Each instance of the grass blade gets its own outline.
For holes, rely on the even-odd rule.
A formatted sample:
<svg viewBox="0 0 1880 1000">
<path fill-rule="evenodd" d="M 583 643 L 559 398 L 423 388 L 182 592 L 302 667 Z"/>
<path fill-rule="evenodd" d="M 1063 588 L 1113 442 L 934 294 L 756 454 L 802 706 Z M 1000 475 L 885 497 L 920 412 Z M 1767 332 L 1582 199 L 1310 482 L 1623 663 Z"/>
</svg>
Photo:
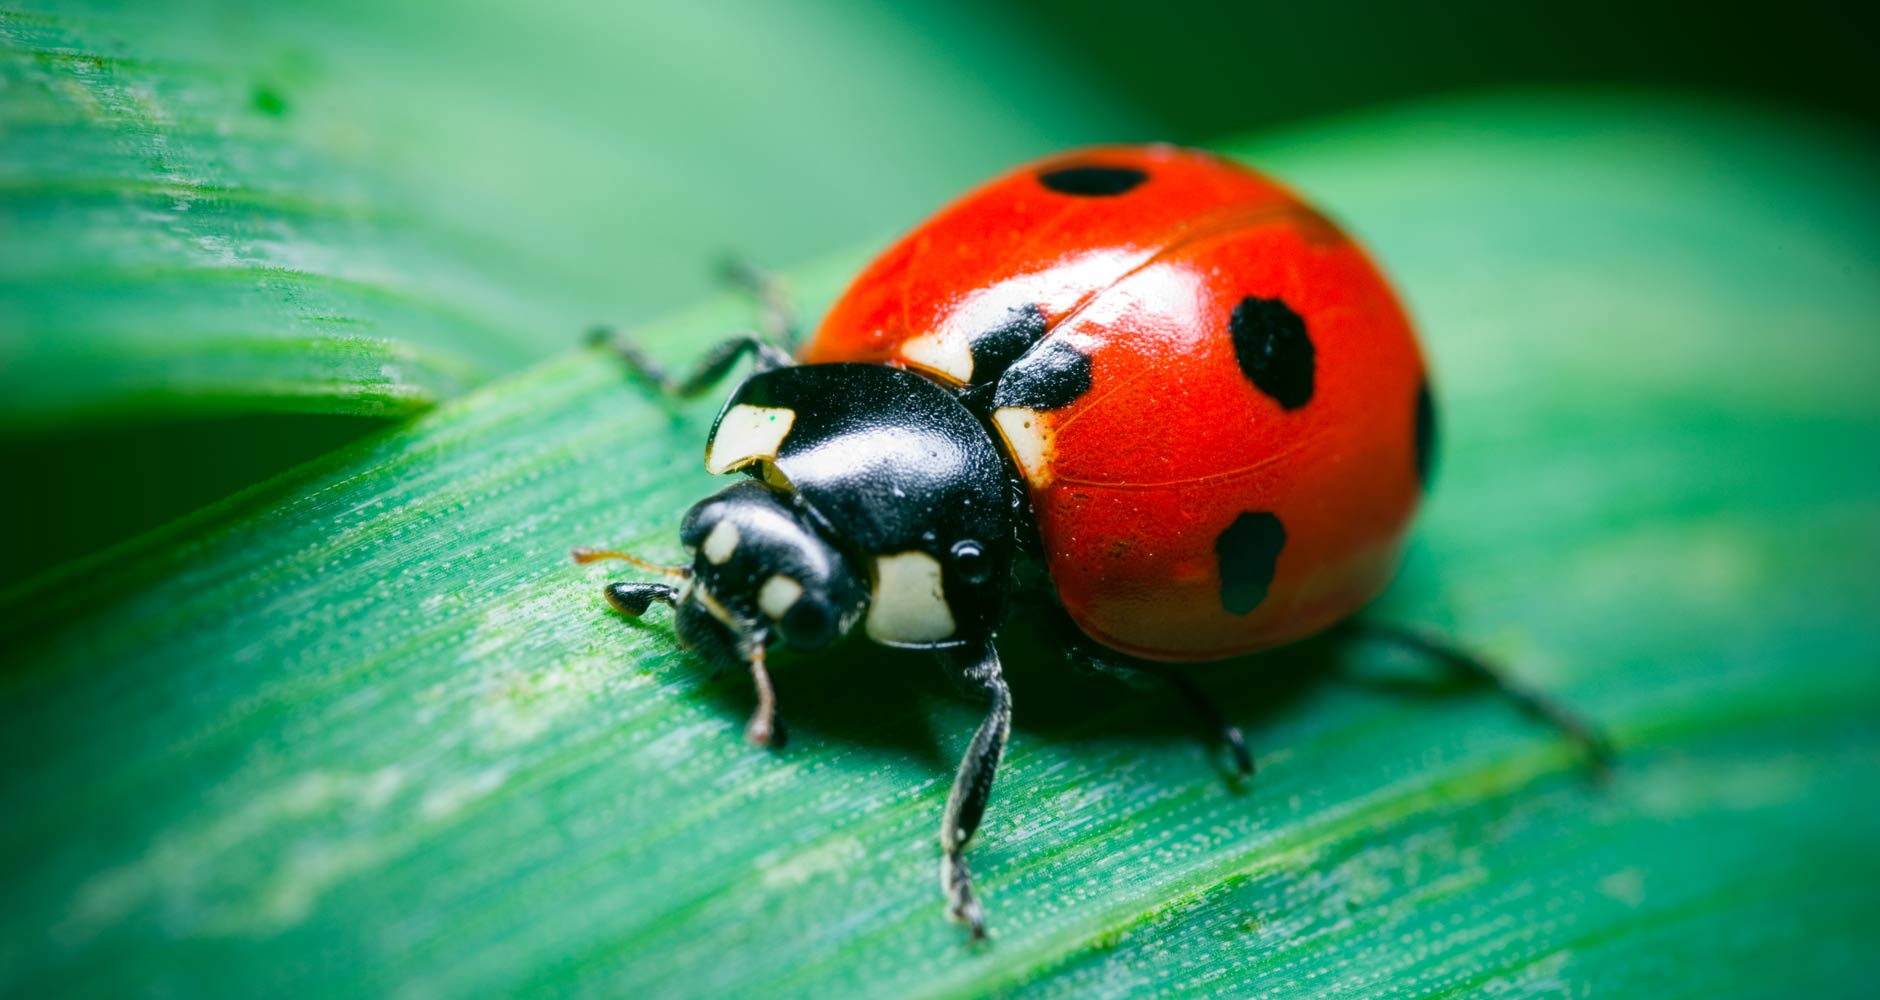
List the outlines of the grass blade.
<svg viewBox="0 0 1880 1000">
<path fill-rule="evenodd" d="M 1880 650 L 1874 337 L 1880 242 L 1874 151 L 1796 126 L 1673 103 L 1529 99 L 1442 104 L 1237 148 L 1283 166 L 1381 251 L 1416 307 L 1441 373 L 1448 448 L 1415 554 L 1379 614 L 1447 628 L 1611 726 L 1623 763 L 1608 787 L 1589 787 L 1567 747 L 1488 697 L 1448 690 L 1420 664 L 1383 650 L 1315 644 L 1201 673 L 1260 748 L 1262 775 L 1245 794 L 1223 784 L 1175 699 L 1066 676 L 1022 629 L 1008 652 L 1018 713 L 1012 752 L 974 861 L 994 916 L 992 947 L 969 952 L 939 914 L 934 830 L 954 758 L 975 720 L 922 658 L 860 652 L 777 669 L 795 741 L 778 756 L 747 749 L 738 736 L 751 696 L 737 679 L 711 681 L 656 621 L 635 625 L 603 611 L 600 568 L 571 565 L 569 546 L 600 542 L 668 556 L 678 513 L 712 484 L 698 467 L 710 404 L 666 413 L 634 394 L 601 355 L 571 354 L 499 383 L 144 540 L 11 593 L 3 607 L 0 751 L 16 763 L 0 784 L 0 988 L 12 993 L 762 996 L 1193 995 L 1856 996 L 1872 980 L 1880 774 Z M 651 343 L 668 357 L 686 356 L 741 317 L 722 303 L 659 325 Z M 820 304 L 838 288 L 837 268 L 800 282 Z"/>
</svg>

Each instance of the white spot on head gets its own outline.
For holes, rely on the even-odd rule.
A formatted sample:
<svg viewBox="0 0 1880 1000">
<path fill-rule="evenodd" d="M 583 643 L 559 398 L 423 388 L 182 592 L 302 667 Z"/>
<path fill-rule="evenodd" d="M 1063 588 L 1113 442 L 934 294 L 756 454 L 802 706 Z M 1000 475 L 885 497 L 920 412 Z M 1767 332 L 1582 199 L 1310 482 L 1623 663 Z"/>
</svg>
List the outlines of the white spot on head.
<svg viewBox="0 0 1880 1000">
<path fill-rule="evenodd" d="M 1004 407 L 994 411 L 992 418 L 994 425 L 1008 446 L 1008 450 L 1032 487 L 1038 490 L 1048 486 L 1053 478 L 1050 467 L 1051 441 L 1049 429 L 1045 426 L 1043 413 L 1024 407 Z"/>
<path fill-rule="evenodd" d="M 737 470 L 756 461 L 775 458 L 782 441 L 793 424 L 795 412 L 787 408 L 737 404 L 724 414 L 707 449 L 706 470 L 715 475 Z"/>
<path fill-rule="evenodd" d="M 721 565 L 730 559 L 740 541 L 740 534 L 734 523 L 728 520 L 721 520 L 709 532 L 701 547 L 701 551 L 712 564 Z"/>
<path fill-rule="evenodd" d="M 949 638 L 955 633 L 956 624 L 944 595 L 941 564 L 925 552 L 911 551 L 876 558 L 873 595 L 865 623 L 866 632 L 871 639 L 890 645 L 934 642 Z"/>
<path fill-rule="evenodd" d="M 804 589 L 798 581 L 783 575 L 773 575 L 767 579 L 760 589 L 757 597 L 759 609 L 774 620 L 780 620 L 803 594 Z"/>
<path fill-rule="evenodd" d="M 945 330 L 915 337 L 903 342 L 898 349 L 901 359 L 908 364 L 962 385 L 970 383 L 974 368 L 970 339 L 955 332 Z"/>
</svg>

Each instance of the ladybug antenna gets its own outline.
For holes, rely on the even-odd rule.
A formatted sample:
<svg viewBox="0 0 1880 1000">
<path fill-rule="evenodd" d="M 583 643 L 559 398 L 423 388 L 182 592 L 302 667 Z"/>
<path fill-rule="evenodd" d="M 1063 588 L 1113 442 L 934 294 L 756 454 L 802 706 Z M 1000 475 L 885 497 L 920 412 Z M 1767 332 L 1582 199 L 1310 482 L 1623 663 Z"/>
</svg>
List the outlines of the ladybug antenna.
<svg viewBox="0 0 1880 1000">
<path fill-rule="evenodd" d="M 622 551 L 607 549 L 581 547 L 570 550 L 575 563 L 584 564 L 608 560 L 623 561 L 643 570 L 676 579 L 688 579 L 691 575 L 691 570 L 687 567 L 653 563 Z"/>
</svg>

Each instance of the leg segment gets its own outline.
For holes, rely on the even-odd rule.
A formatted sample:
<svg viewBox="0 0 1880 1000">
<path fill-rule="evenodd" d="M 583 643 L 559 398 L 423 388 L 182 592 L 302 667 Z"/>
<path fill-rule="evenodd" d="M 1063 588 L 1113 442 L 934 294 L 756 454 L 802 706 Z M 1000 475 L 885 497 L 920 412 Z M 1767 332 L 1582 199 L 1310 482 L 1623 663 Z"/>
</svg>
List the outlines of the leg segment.
<svg viewBox="0 0 1880 1000">
<path fill-rule="evenodd" d="M 673 377 L 628 337 L 607 326 L 597 326 L 588 331 L 590 345 L 607 347 L 618 355 L 631 376 L 671 398 L 690 398 L 700 395 L 721 381 L 744 355 L 752 355 L 756 371 L 766 371 L 795 364 L 792 355 L 799 333 L 792 301 L 777 277 L 734 256 L 721 263 L 721 275 L 726 281 L 753 296 L 760 309 L 759 332 L 738 334 L 714 346 L 701 357 L 691 373 L 680 380 Z"/>
<path fill-rule="evenodd" d="M 768 339 L 793 350 L 797 344 L 800 334 L 792 300 L 781 280 L 771 273 L 757 267 L 742 257 L 730 256 L 721 261 L 720 274 L 725 281 L 753 297 L 760 308 L 759 330 Z"/>
<path fill-rule="evenodd" d="M 741 334 L 723 341 L 706 352 L 689 375 L 682 379 L 675 379 L 666 372 L 632 340 L 607 327 L 596 327 L 589 332 L 589 344 L 610 348 L 620 359 L 629 375 L 669 397 L 682 399 L 696 397 L 722 381 L 739 360 L 747 354 L 753 355 L 755 370 L 764 371 L 794 364 L 788 352 L 765 341 L 753 333 Z"/>
<path fill-rule="evenodd" d="M 1177 666 L 1136 658 L 1099 647 L 1080 631 L 1061 608 L 1055 608 L 1052 616 L 1067 657 L 1075 664 L 1099 673 L 1125 678 L 1133 675 L 1155 677 L 1169 686 L 1186 702 L 1208 732 L 1215 734 L 1231 753 L 1237 774 L 1244 778 L 1254 773 L 1254 762 L 1241 729 L 1230 722 L 1207 694 Z"/>
<path fill-rule="evenodd" d="M 748 659 L 758 702 L 745 730 L 748 743 L 762 747 L 782 748 L 786 740 L 786 733 L 776 709 L 775 693 L 766 665 L 765 647 L 760 643 L 753 645 Z"/>
<path fill-rule="evenodd" d="M 1394 644 L 1434 659 L 1467 679 L 1498 691 L 1529 717 L 1549 724 L 1580 746 L 1593 770 L 1601 774 L 1610 768 L 1614 753 L 1609 742 L 1596 726 L 1561 703 L 1511 677 L 1500 668 L 1456 646 L 1405 627 L 1348 620 L 1337 628 L 1337 634 L 1346 637 Z"/>
<path fill-rule="evenodd" d="M 1229 721 L 1209 696 L 1176 665 L 1116 656 L 1099 660 L 1088 652 L 1084 652 L 1098 671 L 1121 675 L 1138 674 L 1157 678 L 1174 690 L 1187 704 L 1206 730 L 1216 734 L 1232 755 L 1236 772 L 1241 777 L 1249 777 L 1254 773 L 1255 765 L 1241 729 Z"/>
<path fill-rule="evenodd" d="M 997 769 L 1009 736 L 1012 705 L 995 647 L 989 641 L 977 648 L 968 647 L 965 652 L 941 654 L 947 667 L 955 673 L 965 687 L 989 697 L 989 708 L 963 757 L 946 805 L 940 836 L 942 849 L 941 880 L 950 919 L 966 925 L 974 941 L 986 937 L 984 909 L 972 892 L 970 873 L 962 853 L 983 817 Z"/>
</svg>

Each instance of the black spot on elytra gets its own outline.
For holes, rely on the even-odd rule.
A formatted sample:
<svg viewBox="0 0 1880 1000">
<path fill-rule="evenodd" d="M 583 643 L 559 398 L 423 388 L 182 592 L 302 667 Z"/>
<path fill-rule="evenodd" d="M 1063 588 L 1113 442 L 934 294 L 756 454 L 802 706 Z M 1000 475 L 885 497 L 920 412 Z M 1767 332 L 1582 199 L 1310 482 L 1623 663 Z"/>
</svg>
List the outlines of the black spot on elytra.
<svg viewBox="0 0 1880 1000">
<path fill-rule="evenodd" d="M 1287 411 L 1306 405 L 1314 395 L 1315 351 L 1302 317 L 1281 300 L 1248 296 L 1235 306 L 1230 318 L 1230 332 L 1238 362 L 1243 372 L 1259 390 L 1275 400 Z"/>
<path fill-rule="evenodd" d="M 1245 615 L 1257 608 L 1266 597 L 1276 571 L 1277 560 L 1286 541 L 1286 533 L 1280 520 L 1270 512 L 1248 512 L 1240 515 L 1217 539 L 1215 547 L 1220 569 L 1222 606 L 1231 614 Z"/>
<path fill-rule="evenodd" d="M 1427 380 L 1420 385 L 1415 402 L 1414 427 L 1414 453 L 1415 467 L 1419 483 L 1427 486 L 1431 464 L 1435 456 L 1437 427 L 1433 399 Z"/>
<path fill-rule="evenodd" d="M 1110 197 L 1124 194 L 1145 182 L 1149 176 L 1143 171 L 1129 167 L 1075 166 L 1045 172 L 1038 175 L 1040 181 L 1046 188 L 1059 193 L 1082 197 Z"/>
<path fill-rule="evenodd" d="M 1062 339 L 1049 339 L 1011 365 L 999 381 L 993 399 L 994 408 L 1014 406 L 1040 410 L 1056 409 L 1067 405 L 1087 392 L 1091 385 L 1091 360 Z"/>
<path fill-rule="evenodd" d="M 1048 329 L 1047 317 L 1036 304 L 1028 304 L 1010 310 L 1004 321 L 997 326 L 973 336 L 970 347 L 973 364 L 972 381 L 980 385 L 997 379 L 1005 370 L 1043 337 Z"/>
</svg>

